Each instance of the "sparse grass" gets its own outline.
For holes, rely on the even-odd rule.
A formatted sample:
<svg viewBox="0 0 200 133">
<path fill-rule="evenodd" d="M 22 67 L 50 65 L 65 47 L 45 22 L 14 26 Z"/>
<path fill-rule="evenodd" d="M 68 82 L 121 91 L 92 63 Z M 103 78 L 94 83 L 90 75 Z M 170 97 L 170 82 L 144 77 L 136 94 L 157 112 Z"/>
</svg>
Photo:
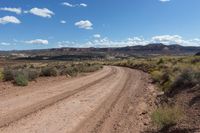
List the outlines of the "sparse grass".
<svg viewBox="0 0 200 133">
<path fill-rule="evenodd" d="M 159 128 L 164 128 L 169 127 L 174 125 L 182 118 L 183 114 L 180 108 L 176 107 L 161 107 L 157 109 L 152 113 L 151 117 L 153 124 L 154 124 Z"/>
</svg>

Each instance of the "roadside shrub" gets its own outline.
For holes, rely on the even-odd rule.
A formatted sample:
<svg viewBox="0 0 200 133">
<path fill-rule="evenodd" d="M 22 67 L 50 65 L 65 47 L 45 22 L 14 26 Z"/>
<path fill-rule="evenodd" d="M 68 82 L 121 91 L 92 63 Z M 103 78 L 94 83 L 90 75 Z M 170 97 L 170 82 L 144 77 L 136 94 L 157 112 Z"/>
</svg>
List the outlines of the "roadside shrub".
<svg viewBox="0 0 200 133">
<path fill-rule="evenodd" d="M 194 64 L 195 64 L 200 62 L 200 58 L 193 58 L 192 60 L 191 58 L 191 63 Z"/>
<path fill-rule="evenodd" d="M 30 68 L 34 69 L 32 68 L 35 68 L 33 64 L 32 65 L 31 63 Z"/>
<path fill-rule="evenodd" d="M 161 57 L 157 63 L 159 66 L 159 64 L 163 64 L 164 62 L 164 61 Z"/>
<path fill-rule="evenodd" d="M 160 82 L 161 78 L 163 74 L 161 71 L 153 71 L 151 74 L 152 78 L 154 82 Z"/>
<path fill-rule="evenodd" d="M 13 70 L 12 70 L 9 68 L 5 68 L 3 72 L 4 78 L 3 76 L 4 81 L 10 81 L 14 79 Z"/>
<path fill-rule="evenodd" d="M 37 79 L 39 76 L 39 72 L 36 70 L 30 69 L 32 70 L 27 70 L 28 74 L 28 79 L 29 81 L 33 81 Z"/>
<path fill-rule="evenodd" d="M 184 71 L 182 72 L 176 77 L 175 78 L 174 82 L 172 84 L 172 89 L 181 88 L 188 88 L 194 86 L 198 81 L 198 74 L 193 71 L 194 70 L 184 69 L 186 70 L 182 70 Z"/>
<path fill-rule="evenodd" d="M 0 70 L 0 80 L 1 82 L 4 78 L 3 72 L 4 71 Z"/>
<path fill-rule="evenodd" d="M 79 65 L 77 68 L 77 69 L 79 72 L 83 72 L 87 73 L 96 71 L 100 69 L 102 67 L 99 65 L 95 65 L 88 64 L 84 65 Z"/>
<path fill-rule="evenodd" d="M 58 70 L 54 67 L 44 67 L 46 68 L 42 68 L 41 72 L 41 76 L 58 76 Z"/>
<path fill-rule="evenodd" d="M 28 78 L 22 73 L 18 73 L 14 79 L 16 85 L 21 86 L 27 86 L 28 84 Z"/>
<path fill-rule="evenodd" d="M 157 109 L 152 113 L 151 117 L 153 124 L 155 124 L 158 128 L 162 128 L 169 127 L 175 125 L 180 119 L 181 121 L 181 119 L 183 115 L 182 111 L 177 107 L 161 107 Z"/>
<path fill-rule="evenodd" d="M 74 67 L 67 67 L 64 71 L 65 75 L 69 75 L 69 76 L 73 77 L 77 76 L 78 72 L 78 70 Z"/>
</svg>

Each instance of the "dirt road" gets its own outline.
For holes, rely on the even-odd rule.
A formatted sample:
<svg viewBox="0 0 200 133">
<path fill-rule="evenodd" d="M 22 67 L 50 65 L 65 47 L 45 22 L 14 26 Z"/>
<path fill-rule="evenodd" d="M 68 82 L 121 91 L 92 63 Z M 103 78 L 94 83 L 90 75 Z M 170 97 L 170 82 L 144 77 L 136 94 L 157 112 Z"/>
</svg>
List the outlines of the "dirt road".
<svg viewBox="0 0 200 133">
<path fill-rule="evenodd" d="M 91 132 L 108 133 L 113 132 L 126 133 L 130 132 L 133 133 L 140 132 L 141 126 L 139 123 L 137 115 L 138 111 L 138 106 L 140 106 L 140 102 L 138 97 L 142 97 L 145 89 L 148 86 L 147 81 L 147 76 L 142 72 L 126 68 L 114 67 L 109 67 L 105 66 L 104 69 L 86 76 L 67 80 L 62 80 L 51 82 L 38 83 L 39 85 L 29 87 L 7 93 L 0 94 L 0 132 L 3 133 L 79 133 L 77 132 L 86 133 Z"/>
</svg>

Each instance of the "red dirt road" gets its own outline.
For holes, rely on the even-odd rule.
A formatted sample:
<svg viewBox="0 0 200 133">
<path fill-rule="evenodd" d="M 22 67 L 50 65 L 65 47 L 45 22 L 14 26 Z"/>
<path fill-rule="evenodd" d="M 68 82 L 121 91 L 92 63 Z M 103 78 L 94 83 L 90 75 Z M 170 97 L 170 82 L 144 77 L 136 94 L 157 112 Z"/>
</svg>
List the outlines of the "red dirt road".
<svg viewBox="0 0 200 133">
<path fill-rule="evenodd" d="M 58 80 L 60 81 L 38 83 L 40 85 L 31 86 L 18 90 L 0 94 L 0 132 L 3 133 L 79 133 L 77 132 L 86 133 L 92 132 L 107 133 L 113 132 L 126 133 L 136 133 L 141 131 L 142 126 L 138 125 L 137 114 L 139 104 L 140 106 L 140 101 L 138 101 L 138 97 L 142 96 L 147 85 L 147 76 L 142 72 L 126 68 L 116 67 L 109 67 L 105 66 L 104 69 L 88 75 L 87 76 L 66 80 Z"/>
</svg>

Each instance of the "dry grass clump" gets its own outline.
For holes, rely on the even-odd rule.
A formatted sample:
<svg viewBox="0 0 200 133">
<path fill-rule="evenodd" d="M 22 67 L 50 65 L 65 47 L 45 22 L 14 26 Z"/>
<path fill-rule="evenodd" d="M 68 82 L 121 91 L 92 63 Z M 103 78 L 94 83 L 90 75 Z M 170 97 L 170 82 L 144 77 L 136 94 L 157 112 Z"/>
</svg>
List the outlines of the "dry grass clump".
<svg viewBox="0 0 200 133">
<path fill-rule="evenodd" d="M 170 107 L 166 106 L 164 107 L 160 107 L 155 110 L 152 114 L 151 117 L 153 124 L 155 124 L 158 128 L 163 129 L 161 128 L 166 128 L 174 125 L 179 121 L 180 121 L 183 115 L 183 113 L 179 107 Z"/>
</svg>

